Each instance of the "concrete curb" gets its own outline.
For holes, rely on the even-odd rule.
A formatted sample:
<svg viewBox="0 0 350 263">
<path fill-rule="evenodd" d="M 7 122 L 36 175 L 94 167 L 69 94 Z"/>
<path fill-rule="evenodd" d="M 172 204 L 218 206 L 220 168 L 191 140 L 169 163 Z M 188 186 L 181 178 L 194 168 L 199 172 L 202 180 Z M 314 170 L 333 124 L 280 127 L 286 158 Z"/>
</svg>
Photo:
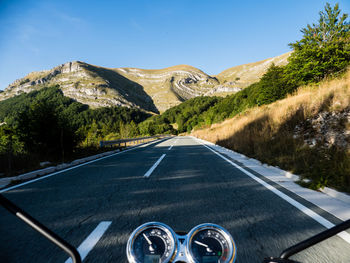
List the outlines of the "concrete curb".
<svg viewBox="0 0 350 263">
<path fill-rule="evenodd" d="M 211 144 L 213 145 L 220 148 L 225 151 L 232 153 L 238 154 L 243 158 L 250 161 L 251 162 L 257 164 L 255 165 L 260 165 L 273 170 L 279 174 L 293 181 L 299 181 L 300 179 L 300 177 L 288 171 L 283 170 L 278 167 L 268 165 L 268 164 L 263 163 L 256 159 L 250 158 L 242 154 L 238 153 L 235 152 L 231 150 L 216 144 Z"/>
<path fill-rule="evenodd" d="M 68 163 L 58 164 L 60 165 L 48 167 L 43 169 L 37 170 L 16 176 L 12 177 L 1 178 L 0 181 L 0 189 L 5 187 L 14 182 L 20 182 L 22 181 L 36 178 L 36 177 L 45 175 L 65 169 L 84 163 L 90 161 L 109 155 L 113 154 L 120 151 L 119 149 L 117 150 L 102 153 L 95 155 L 86 157 L 79 159 L 73 160 L 72 162 Z"/>
<path fill-rule="evenodd" d="M 330 196 L 340 200 L 342 201 L 350 204 L 350 195 L 345 193 L 339 192 L 333 189 L 326 187 L 322 188 L 324 189 L 318 189 L 322 192 Z"/>
</svg>

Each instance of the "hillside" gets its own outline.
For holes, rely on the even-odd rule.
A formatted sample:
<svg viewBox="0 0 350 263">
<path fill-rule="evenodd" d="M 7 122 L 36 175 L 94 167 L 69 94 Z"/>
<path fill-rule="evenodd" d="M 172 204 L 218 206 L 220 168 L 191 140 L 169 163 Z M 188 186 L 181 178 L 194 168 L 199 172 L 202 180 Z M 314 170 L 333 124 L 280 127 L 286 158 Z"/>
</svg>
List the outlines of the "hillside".
<svg viewBox="0 0 350 263">
<path fill-rule="evenodd" d="M 162 112 L 174 106 L 175 106 L 188 99 L 203 95 L 212 90 L 220 82 L 200 70 L 191 66 L 185 65 L 180 65 L 158 70 L 148 70 L 132 68 L 125 68 L 113 69 L 117 72 L 127 78 L 141 85 L 144 89 L 146 93 L 150 96 L 160 112 Z"/>
<path fill-rule="evenodd" d="M 283 66 L 288 63 L 288 59 L 291 53 L 292 52 L 288 52 L 279 56 L 252 63 L 237 66 L 227 69 L 215 76 L 222 84 L 230 84 L 235 86 L 241 89 L 245 88 L 259 80 L 267 70 L 271 64 L 275 64 L 277 66 Z"/>
<path fill-rule="evenodd" d="M 0 101 L 17 95 L 40 89 L 47 86 L 59 85 L 65 96 L 72 98 L 93 108 L 117 106 L 124 106 L 132 108 L 137 108 L 156 113 L 162 112 L 189 99 L 200 96 L 224 96 L 232 94 L 246 87 L 251 83 L 258 80 L 264 74 L 271 63 L 278 65 L 287 63 L 288 53 L 278 57 L 229 69 L 213 77 L 194 67 L 186 65 L 180 65 L 162 69 L 154 70 L 131 68 L 108 68 L 91 65 L 80 61 L 69 62 L 58 66 L 50 70 L 45 70 L 37 72 L 33 72 L 9 85 L 0 95 Z"/>
<path fill-rule="evenodd" d="M 192 132 L 194 136 L 210 141 L 270 164 L 278 166 L 312 180 L 310 186 L 314 188 L 325 186 L 331 186 L 341 190 L 350 192 L 350 98 L 350 69 L 343 78 L 330 81 L 324 81 L 320 84 L 301 87 L 296 94 L 270 104 L 250 109 L 221 123 L 211 125 L 210 127 Z"/>
<path fill-rule="evenodd" d="M 152 100 L 143 89 L 142 86 L 124 77 L 111 69 L 95 66 L 79 61 L 65 63 L 50 70 L 46 70 L 38 72 L 33 72 L 9 85 L 0 96 L 0 101 L 23 93 L 27 93 L 34 90 L 38 90 L 47 86 L 59 85 L 65 96 L 72 98 L 84 104 L 87 104 L 93 108 L 112 106 L 124 106 L 128 107 L 141 108 L 148 111 L 157 112 L 157 109 Z"/>
</svg>

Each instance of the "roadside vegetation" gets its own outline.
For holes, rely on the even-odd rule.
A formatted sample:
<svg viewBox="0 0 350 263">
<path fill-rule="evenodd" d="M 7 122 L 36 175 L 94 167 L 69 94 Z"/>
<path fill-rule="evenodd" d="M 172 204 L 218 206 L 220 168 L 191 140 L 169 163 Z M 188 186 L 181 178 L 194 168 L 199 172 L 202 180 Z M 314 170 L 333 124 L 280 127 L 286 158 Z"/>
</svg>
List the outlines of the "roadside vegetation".
<svg viewBox="0 0 350 263">
<path fill-rule="evenodd" d="M 194 131 L 191 135 L 207 140 L 257 159 L 267 164 L 277 166 L 312 180 L 306 185 L 316 189 L 326 186 L 333 187 L 342 191 L 350 192 L 350 149 L 349 144 L 350 118 L 350 69 L 345 77 L 329 81 L 325 81 L 319 84 L 302 87 L 295 94 L 271 104 L 259 107 L 255 107 L 221 123 L 215 124 L 208 128 Z M 325 125 L 319 121 L 328 113 L 334 121 Z"/>
<path fill-rule="evenodd" d="M 285 67 L 278 67 L 272 66 L 259 82 L 248 88 L 260 87 L 245 98 L 246 106 L 241 105 L 242 109 L 247 109 L 234 117 L 218 124 L 213 125 L 209 128 L 195 131 L 192 134 L 262 161 L 271 165 L 276 165 L 312 180 L 308 183 L 303 184 L 315 189 L 326 186 L 330 186 L 340 190 L 350 192 L 350 139 L 349 135 L 350 119 L 350 71 L 348 67 L 350 63 L 350 25 L 345 14 L 341 15 L 337 4 L 332 8 L 328 3 L 320 14 L 320 18 L 317 24 L 309 25 L 302 31 L 304 35 L 300 41 L 290 44 L 294 51 Z"/>
<path fill-rule="evenodd" d="M 139 110 L 122 107 L 91 109 L 86 105 L 64 96 L 62 92 L 58 87 L 54 86 L 14 97 L 0 102 L 0 172 L 5 176 L 9 176 L 36 168 L 40 168 L 39 163 L 46 161 L 54 163 L 67 161 L 76 158 L 97 153 L 101 151 L 98 147 L 100 139 L 115 139 L 133 137 L 139 134 L 136 124 L 151 116 L 149 114 Z"/>
</svg>

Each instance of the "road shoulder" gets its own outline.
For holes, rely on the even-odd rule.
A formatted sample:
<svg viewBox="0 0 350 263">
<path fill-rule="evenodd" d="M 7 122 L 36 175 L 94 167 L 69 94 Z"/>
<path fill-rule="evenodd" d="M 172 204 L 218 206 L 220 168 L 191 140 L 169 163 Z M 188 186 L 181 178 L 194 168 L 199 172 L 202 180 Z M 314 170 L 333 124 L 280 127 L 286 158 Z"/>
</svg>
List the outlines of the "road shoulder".
<svg viewBox="0 0 350 263">
<path fill-rule="evenodd" d="M 284 171 L 278 168 L 266 165 L 261 163 L 257 160 L 249 158 L 241 154 L 198 138 L 192 137 L 193 138 L 201 143 L 206 145 L 236 162 L 253 171 L 300 197 L 343 221 L 350 219 L 350 202 L 346 202 L 346 200 L 341 200 L 327 194 L 302 187 L 294 182 L 295 177 L 291 176 L 289 172 Z"/>
</svg>

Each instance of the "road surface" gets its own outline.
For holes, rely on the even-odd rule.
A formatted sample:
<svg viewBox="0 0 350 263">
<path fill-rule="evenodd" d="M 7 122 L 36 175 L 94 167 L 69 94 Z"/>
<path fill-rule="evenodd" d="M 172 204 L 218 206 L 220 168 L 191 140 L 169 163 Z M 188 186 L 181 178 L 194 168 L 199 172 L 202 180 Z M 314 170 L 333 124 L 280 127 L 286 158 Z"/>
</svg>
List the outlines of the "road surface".
<svg viewBox="0 0 350 263">
<path fill-rule="evenodd" d="M 322 225 L 247 175 L 191 137 L 174 137 L 117 154 L 52 176 L 5 192 L 5 196 L 76 247 L 80 246 L 95 231 L 99 232 L 100 237 L 85 256 L 84 262 L 126 262 L 126 243 L 129 235 L 137 227 L 145 222 L 154 221 L 163 222 L 178 231 L 188 231 L 197 224 L 209 222 L 221 225 L 229 231 L 235 240 L 238 249 L 237 262 L 245 263 L 261 262 L 266 256 L 278 256 L 282 250 L 326 229 Z M 67 262 L 67 255 L 0 206 L 0 262 Z M 350 244 L 336 236 L 298 255 L 293 258 L 304 262 L 350 262 Z M 335 224 L 342 221 L 319 209 L 284 189 L 279 189 L 292 198 L 303 204 Z M 264 176 L 255 173 L 259 178 Z"/>
</svg>

